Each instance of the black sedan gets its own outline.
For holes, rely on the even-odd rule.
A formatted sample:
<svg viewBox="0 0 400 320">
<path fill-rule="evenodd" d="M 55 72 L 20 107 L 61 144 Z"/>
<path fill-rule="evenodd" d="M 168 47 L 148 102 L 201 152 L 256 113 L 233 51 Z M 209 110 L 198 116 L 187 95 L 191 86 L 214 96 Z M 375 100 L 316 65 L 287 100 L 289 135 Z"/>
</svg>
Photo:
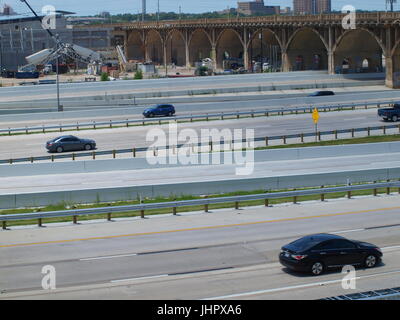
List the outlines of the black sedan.
<svg viewBox="0 0 400 320">
<path fill-rule="evenodd" d="M 282 265 L 294 271 L 306 272 L 310 272 L 314 275 L 320 275 L 329 268 L 335 268 L 342 267 L 346 265 L 361 266 L 368 268 L 374 267 L 380 263 L 383 255 L 381 250 L 375 245 L 369 243 L 347 239 L 337 235 L 327 234 L 317 234 L 304 237 L 282 247 L 279 258 Z"/>
<path fill-rule="evenodd" d="M 332 96 L 336 94 L 332 91 L 318 91 L 313 93 L 312 93 L 307 96 L 310 97 L 317 97 L 328 96 Z"/>
<path fill-rule="evenodd" d="M 55 152 L 59 153 L 67 151 L 77 151 L 86 150 L 88 151 L 96 148 L 96 143 L 94 140 L 86 139 L 81 139 L 77 137 L 69 135 L 70 136 L 62 136 L 51 140 L 46 143 L 46 149 L 50 152 Z"/>
</svg>

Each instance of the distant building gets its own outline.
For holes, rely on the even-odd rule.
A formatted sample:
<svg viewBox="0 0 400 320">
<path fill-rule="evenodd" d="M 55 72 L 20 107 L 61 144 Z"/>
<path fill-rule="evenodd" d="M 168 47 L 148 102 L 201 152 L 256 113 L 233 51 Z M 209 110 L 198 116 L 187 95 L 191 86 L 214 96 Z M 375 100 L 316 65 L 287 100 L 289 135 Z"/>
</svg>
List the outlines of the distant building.
<svg viewBox="0 0 400 320">
<path fill-rule="evenodd" d="M 293 10 L 295 14 L 303 15 L 307 14 L 311 14 L 330 13 L 332 9 L 331 0 L 294 0 L 293 3 Z"/>
<path fill-rule="evenodd" d="M 280 6 L 265 6 L 264 1 L 265 0 L 254 0 L 256 1 L 242 2 L 238 2 L 238 12 L 246 15 L 263 14 L 267 15 L 280 14 Z"/>
</svg>

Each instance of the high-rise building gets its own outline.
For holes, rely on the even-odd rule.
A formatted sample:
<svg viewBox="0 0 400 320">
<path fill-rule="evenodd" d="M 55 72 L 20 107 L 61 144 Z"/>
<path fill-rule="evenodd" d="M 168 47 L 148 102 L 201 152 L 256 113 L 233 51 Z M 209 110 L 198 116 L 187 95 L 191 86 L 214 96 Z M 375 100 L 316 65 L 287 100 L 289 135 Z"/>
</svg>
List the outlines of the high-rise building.
<svg viewBox="0 0 400 320">
<path fill-rule="evenodd" d="M 293 9 L 295 14 L 314 14 L 327 13 L 331 12 L 331 0 L 294 0 L 293 5 Z"/>
<path fill-rule="evenodd" d="M 247 15 L 251 15 L 259 13 L 268 15 L 269 14 L 273 15 L 274 14 L 280 14 L 280 6 L 266 6 L 264 2 L 264 0 L 254 0 L 256 1 L 238 2 L 238 12 Z"/>
</svg>

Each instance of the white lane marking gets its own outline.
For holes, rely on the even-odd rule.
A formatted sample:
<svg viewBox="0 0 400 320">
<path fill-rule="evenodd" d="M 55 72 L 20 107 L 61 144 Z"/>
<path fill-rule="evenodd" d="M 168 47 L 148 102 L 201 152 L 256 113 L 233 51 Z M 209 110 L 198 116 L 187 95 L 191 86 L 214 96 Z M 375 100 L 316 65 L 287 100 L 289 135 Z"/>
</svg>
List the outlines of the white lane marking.
<svg viewBox="0 0 400 320">
<path fill-rule="evenodd" d="M 170 275 L 166 274 L 162 274 L 164 275 L 149 276 L 145 277 L 132 278 L 116 280 L 112 280 L 109 282 L 114 283 L 125 282 L 130 281 L 150 279 L 160 278 L 164 277 L 168 277 Z"/>
<path fill-rule="evenodd" d="M 342 279 L 338 280 L 332 280 L 330 281 L 313 283 L 294 286 L 285 287 L 272 289 L 261 290 L 257 291 L 247 292 L 216 297 L 201 299 L 202 300 L 215 300 L 228 299 L 247 296 L 262 294 L 284 291 L 295 289 L 298 289 L 310 287 L 321 286 L 329 284 L 340 283 L 344 280 Z M 396 271 L 392 271 L 363 276 L 355 277 L 356 280 L 364 279 L 381 276 L 400 273 L 400 269 Z"/>
<path fill-rule="evenodd" d="M 137 256 L 137 254 L 126 254 L 124 255 L 107 256 L 98 257 L 88 258 L 79 259 L 79 261 L 90 261 L 95 260 L 110 259 L 117 258 L 128 257 Z"/>
<path fill-rule="evenodd" d="M 398 246 L 394 246 L 384 247 L 380 249 L 384 251 L 395 249 L 400 249 L 400 245 L 396 245 Z"/>
<path fill-rule="evenodd" d="M 348 230 L 340 231 L 332 232 L 332 234 L 337 234 L 348 233 L 360 231 L 364 231 L 367 229 L 351 229 L 353 230 Z"/>
</svg>

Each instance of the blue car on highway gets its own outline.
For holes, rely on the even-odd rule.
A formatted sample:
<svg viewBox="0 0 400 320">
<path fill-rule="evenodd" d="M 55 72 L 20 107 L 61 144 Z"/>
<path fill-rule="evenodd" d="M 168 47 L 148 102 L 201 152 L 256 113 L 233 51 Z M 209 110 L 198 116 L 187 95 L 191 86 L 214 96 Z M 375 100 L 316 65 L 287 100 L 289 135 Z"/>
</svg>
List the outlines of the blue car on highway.
<svg viewBox="0 0 400 320">
<path fill-rule="evenodd" d="M 146 109 L 144 110 L 143 115 L 145 118 L 150 118 L 158 116 L 171 116 L 175 115 L 175 111 L 176 113 L 174 106 L 169 104 L 160 104 Z"/>
</svg>

